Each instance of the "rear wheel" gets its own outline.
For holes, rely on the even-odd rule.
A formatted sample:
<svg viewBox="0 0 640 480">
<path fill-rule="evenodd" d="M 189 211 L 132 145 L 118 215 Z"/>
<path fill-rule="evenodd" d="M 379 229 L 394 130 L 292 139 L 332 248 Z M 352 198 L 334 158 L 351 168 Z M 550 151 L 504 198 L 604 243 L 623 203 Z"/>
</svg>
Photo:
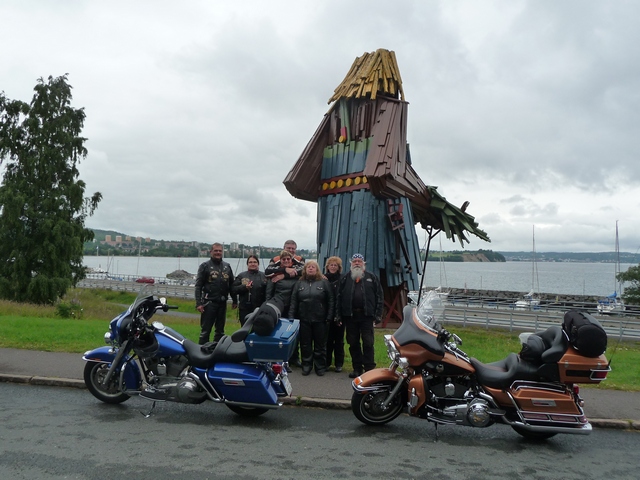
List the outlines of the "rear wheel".
<svg viewBox="0 0 640 480">
<path fill-rule="evenodd" d="M 383 425 L 393 420 L 401 413 L 403 408 L 402 395 L 398 393 L 385 408 L 383 404 L 387 398 L 391 389 L 391 385 L 381 385 L 379 389 L 374 391 L 370 391 L 364 394 L 356 392 L 352 395 L 351 405 L 354 415 L 362 422 L 369 425 Z"/>
<path fill-rule="evenodd" d="M 103 385 L 103 381 L 109 369 L 109 364 L 97 362 L 87 362 L 84 369 L 84 381 L 89 391 L 98 399 L 106 403 L 113 404 L 118 404 L 128 400 L 130 396 L 122 392 L 118 385 L 118 375 L 113 375 L 108 385 Z"/>
<path fill-rule="evenodd" d="M 238 415 L 246 417 L 256 417 L 265 413 L 270 409 L 266 408 L 248 407 L 240 406 L 236 405 L 226 404 L 228 408 Z"/>
<path fill-rule="evenodd" d="M 532 440 L 545 440 L 554 436 L 558 433 L 555 432 L 547 432 L 533 431 L 527 430 L 521 427 L 515 426 L 511 426 L 515 431 L 523 437 Z"/>
</svg>

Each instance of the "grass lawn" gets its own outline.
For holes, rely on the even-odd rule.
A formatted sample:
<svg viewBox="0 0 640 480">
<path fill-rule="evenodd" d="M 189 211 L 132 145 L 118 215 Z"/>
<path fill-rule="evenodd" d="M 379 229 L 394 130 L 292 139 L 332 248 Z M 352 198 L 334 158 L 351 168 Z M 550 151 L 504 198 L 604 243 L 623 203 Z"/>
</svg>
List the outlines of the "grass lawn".
<svg viewBox="0 0 640 480">
<path fill-rule="evenodd" d="M 89 289 L 74 289 L 68 294 L 62 303 L 75 305 L 76 318 L 61 318 L 59 314 L 69 310 L 51 306 L 40 306 L 0 301 L 0 348 L 11 348 L 78 353 L 103 345 L 103 335 L 107 331 L 109 321 L 124 310 L 135 299 L 135 295 L 131 293 Z M 520 350 L 518 333 L 495 329 L 449 326 L 449 330 L 454 332 L 462 338 L 464 351 L 486 363 L 495 361 Z M 600 388 L 640 391 L 640 342 L 619 342 L 610 338 L 606 356 L 611 362 L 613 370 Z M 159 315 L 155 317 L 193 341 L 197 341 L 199 334 L 199 319 L 192 300 L 170 298 L 167 303 L 180 307 L 177 311 L 194 314 L 193 316 Z M 383 341 L 384 334 L 392 334 L 394 330 L 376 329 L 375 340 L 375 357 L 378 367 L 384 367 L 390 364 Z M 227 314 L 226 334 L 232 333 L 240 327 L 236 311 L 229 308 Z M 351 361 L 346 344 L 345 368 L 350 368 Z"/>
</svg>

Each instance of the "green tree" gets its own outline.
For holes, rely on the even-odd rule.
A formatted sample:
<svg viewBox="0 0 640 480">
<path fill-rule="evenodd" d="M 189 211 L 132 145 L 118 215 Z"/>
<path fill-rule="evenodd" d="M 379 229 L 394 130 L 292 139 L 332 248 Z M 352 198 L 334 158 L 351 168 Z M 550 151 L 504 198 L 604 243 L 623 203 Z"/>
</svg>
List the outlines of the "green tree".
<svg viewBox="0 0 640 480">
<path fill-rule="evenodd" d="M 0 190 L 0 297 L 17 301 L 27 301 L 37 303 L 53 303 L 84 277 L 83 256 L 83 242 L 93 239 L 93 232 L 85 227 L 85 218 L 94 212 L 103 196 L 98 192 L 85 199 L 85 183 L 79 179 L 78 162 L 88 154 L 84 144 L 86 139 L 80 136 L 85 118 L 84 109 L 75 109 L 70 106 L 72 89 L 65 75 L 57 78 L 49 77 L 47 82 L 39 78 L 31 104 L 7 99 L 4 92 L 0 92 L 0 164 L 4 163 L 5 171 Z"/>
<path fill-rule="evenodd" d="M 640 305 L 640 265 L 637 266 L 629 267 L 627 271 L 617 274 L 616 277 L 619 282 L 627 282 L 631 283 L 631 287 L 626 287 L 622 297 L 625 303 L 635 305 Z"/>
</svg>

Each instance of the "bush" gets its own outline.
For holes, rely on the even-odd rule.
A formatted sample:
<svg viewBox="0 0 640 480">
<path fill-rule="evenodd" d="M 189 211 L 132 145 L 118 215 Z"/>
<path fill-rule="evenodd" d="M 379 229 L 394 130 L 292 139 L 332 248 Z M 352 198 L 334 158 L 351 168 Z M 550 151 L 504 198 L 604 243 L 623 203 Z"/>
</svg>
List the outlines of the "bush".
<svg viewBox="0 0 640 480">
<path fill-rule="evenodd" d="M 81 304 L 77 299 L 73 299 L 69 301 L 59 301 L 56 306 L 56 316 L 69 319 L 74 318 L 78 319 L 82 318 L 83 314 L 83 309 Z"/>
</svg>

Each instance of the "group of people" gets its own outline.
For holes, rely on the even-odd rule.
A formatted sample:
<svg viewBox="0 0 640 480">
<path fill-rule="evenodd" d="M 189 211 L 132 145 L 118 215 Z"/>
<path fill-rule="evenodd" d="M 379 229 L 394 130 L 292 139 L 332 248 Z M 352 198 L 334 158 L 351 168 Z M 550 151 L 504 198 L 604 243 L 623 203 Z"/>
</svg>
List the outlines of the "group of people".
<svg viewBox="0 0 640 480">
<path fill-rule="evenodd" d="M 277 296 L 284 306 L 281 317 L 300 319 L 298 342 L 288 363 L 302 369 L 303 376 L 313 372 L 322 377 L 333 363 L 336 372 L 342 372 L 345 358 L 344 345 L 345 331 L 353 366 L 350 377 L 354 378 L 375 367 L 374 352 L 374 325 L 382 322 L 383 294 L 380 282 L 376 275 L 365 270 L 365 257 L 357 252 L 351 257 L 349 272 L 343 274 L 342 260 L 338 257 L 328 257 L 323 272 L 318 262 L 296 255 L 297 245 L 294 240 L 287 240 L 281 253 L 272 259 L 264 272 L 260 271 L 259 259 L 254 255 L 247 257 L 247 270 L 234 277 L 231 266 L 222 259 L 224 246 L 216 242 L 212 246 L 210 259 L 200 265 L 196 278 L 195 292 L 196 308 L 201 314 L 200 344 L 207 344 L 214 329 L 213 342 L 219 341 L 224 334 L 227 303 L 230 295 L 233 309 L 238 309 L 240 322 L 243 326 L 246 316 L 267 301 Z"/>
</svg>

